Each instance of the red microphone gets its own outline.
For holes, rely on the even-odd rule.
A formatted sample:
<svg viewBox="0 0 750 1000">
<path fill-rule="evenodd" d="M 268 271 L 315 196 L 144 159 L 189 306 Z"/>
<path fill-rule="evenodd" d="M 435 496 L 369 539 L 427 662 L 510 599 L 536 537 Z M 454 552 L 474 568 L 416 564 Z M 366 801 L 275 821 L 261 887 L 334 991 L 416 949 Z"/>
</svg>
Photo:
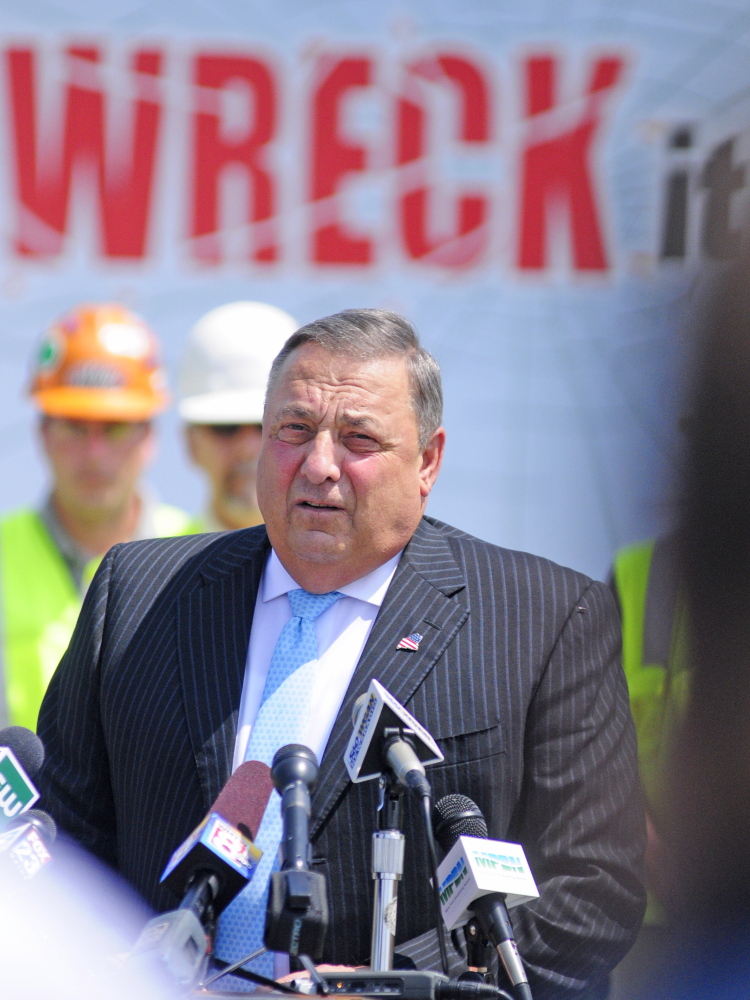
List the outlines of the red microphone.
<svg viewBox="0 0 750 1000">
<path fill-rule="evenodd" d="M 186 986 L 192 986 L 196 980 L 209 947 L 205 929 L 231 902 L 253 876 L 261 854 L 252 841 L 257 832 L 274 786 L 269 766 L 254 760 L 242 764 L 229 779 L 206 817 L 172 855 L 160 880 L 182 900 L 178 908 L 153 918 L 144 928 L 132 952 L 134 960 L 149 962 L 166 970 L 171 978 Z"/>
<path fill-rule="evenodd" d="M 218 796 L 211 811 L 218 813 L 245 836 L 253 841 L 257 835 L 259 827 L 274 785 L 269 766 L 259 761 L 245 761 L 233 774 Z"/>
<path fill-rule="evenodd" d="M 196 882 L 204 883 L 203 909 L 211 903 L 214 917 L 223 911 L 251 878 L 261 855 L 252 842 L 257 832 L 274 786 L 269 765 L 256 761 L 247 761 L 240 766 L 229 779 L 206 817 L 172 855 L 161 878 L 161 882 L 179 897 L 194 894 Z M 187 896 L 179 907 L 185 908 Z"/>
</svg>

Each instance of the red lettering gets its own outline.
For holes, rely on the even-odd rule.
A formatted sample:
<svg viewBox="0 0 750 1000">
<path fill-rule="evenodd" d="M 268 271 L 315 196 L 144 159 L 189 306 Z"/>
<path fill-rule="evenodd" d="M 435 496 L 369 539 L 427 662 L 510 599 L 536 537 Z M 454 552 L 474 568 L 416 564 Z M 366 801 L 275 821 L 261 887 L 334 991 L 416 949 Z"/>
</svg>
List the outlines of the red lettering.
<svg viewBox="0 0 750 1000">
<path fill-rule="evenodd" d="M 274 179 L 264 160 L 270 143 L 275 136 L 277 113 L 277 89 L 270 67 L 256 58 L 204 54 L 196 57 L 193 77 L 196 87 L 205 89 L 198 92 L 193 122 L 193 160 L 194 166 L 191 229 L 193 256 L 204 263 L 218 263 L 222 257 L 219 229 L 219 186 L 222 173 L 231 164 L 239 164 L 252 184 L 247 222 L 251 225 L 251 259 L 261 263 L 275 262 L 278 257 L 278 241 L 276 225 L 276 191 Z M 236 82 L 248 89 L 247 98 L 254 109 L 253 119 L 247 130 L 239 136 L 222 135 L 221 90 Z M 215 91 L 216 104 L 206 107 L 205 88 Z"/>
<path fill-rule="evenodd" d="M 456 139 L 465 144 L 487 143 L 490 137 L 490 101 L 488 84 L 477 66 L 461 57 L 443 53 L 431 59 L 421 60 L 408 67 L 407 93 L 398 101 L 397 164 L 408 169 L 401 174 L 400 215 L 401 232 L 407 253 L 413 259 L 453 268 L 465 267 L 475 262 L 486 249 L 489 203 L 485 194 L 465 193 L 456 199 L 454 232 L 437 237 L 429 234 L 430 210 L 438 195 L 428 182 L 427 131 L 427 113 L 424 100 L 419 100 L 419 79 L 448 83 L 457 91 L 460 103 L 460 115 Z"/>
<path fill-rule="evenodd" d="M 609 267 L 592 173 L 593 148 L 602 123 L 604 102 L 621 78 L 624 62 L 620 57 L 599 58 L 594 62 L 579 113 L 558 104 L 557 86 L 558 64 L 554 56 L 541 55 L 529 58 L 525 65 L 526 99 L 525 115 L 530 121 L 527 140 L 522 156 L 518 265 L 520 269 L 539 270 L 547 267 L 548 237 L 551 221 L 558 218 L 557 211 L 562 204 L 567 210 L 573 265 L 579 271 L 605 271 Z"/>
<path fill-rule="evenodd" d="M 327 56 L 319 61 L 318 78 L 313 97 L 313 121 L 311 199 L 313 204 L 313 233 L 312 256 L 315 263 L 368 265 L 373 259 L 372 241 L 365 236 L 354 234 L 345 225 L 341 204 L 341 189 L 346 176 L 365 171 L 367 162 L 367 150 L 362 146 L 343 140 L 340 129 L 342 106 L 346 98 L 353 89 L 370 86 L 372 71 L 371 62 L 368 58 L 356 57 L 333 60 Z"/>
<path fill-rule="evenodd" d="M 161 74 L 162 52 L 145 50 L 135 52 L 131 61 L 134 90 L 130 134 L 117 131 L 118 140 L 105 155 L 105 97 L 98 74 L 102 54 L 94 47 L 70 47 L 66 53 L 68 77 L 63 104 L 61 146 L 40 156 L 35 56 L 31 49 L 10 49 L 6 54 L 10 96 L 18 213 L 16 248 L 19 253 L 36 258 L 61 254 L 67 232 L 71 184 L 75 171 L 82 166 L 93 168 L 97 180 L 103 254 L 109 258 L 141 258 L 145 255 L 161 109 L 154 82 Z"/>
</svg>

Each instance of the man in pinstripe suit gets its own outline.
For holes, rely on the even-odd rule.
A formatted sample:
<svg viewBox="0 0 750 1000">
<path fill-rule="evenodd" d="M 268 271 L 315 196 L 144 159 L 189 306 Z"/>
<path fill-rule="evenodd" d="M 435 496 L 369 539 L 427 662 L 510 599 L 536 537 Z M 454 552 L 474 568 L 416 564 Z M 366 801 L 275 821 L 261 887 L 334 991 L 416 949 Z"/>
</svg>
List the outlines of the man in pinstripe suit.
<svg viewBox="0 0 750 1000">
<path fill-rule="evenodd" d="M 311 824 L 315 865 L 327 874 L 332 911 L 325 960 L 361 964 L 369 952 L 370 895 L 369 852 L 376 802 L 375 783 L 350 786 L 342 761 L 354 702 L 374 675 L 425 724 L 442 746 L 446 761 L 430 771 L 434 793 L 462 792 L 481 804 L 492 837 L 523 842 L 540 888 L 540 899 L 513 911 L 517 938 L 536 997 L 603 995 L 608 972 L 630 947 L 646 904 L 641 881 L 644 821 L 638 785 L 633 726 L 619 658 L 619 622 L 608 588 L 539 558 L 498 548 L 423 515 L 427 497 L 439 471 L 444 446 L 439 369 L 405 321 L 393 314 L 359 309 L 311 323 L 292 336 L 273 365 L 266 407 L 258 493 L 266 526 L 220 535 L 136 543 L 111 549 L 90 589 L 73 641 L 50 686 L 38 726 L 48 754 L 40 780 L 45 804 L 66 831 L 122 872 L 157 909 L 175 903 L 157 883 L 167 857 L 201 818 L 244 753 L 275 637 L 291 614 L 283 585 L 272 590 L 271 576 L 314 593 L 342 592 L 344 596 L 316 621 L 319 665 L 330 698 L 309 714 L 322 760 Z M 396 940 L 407 942 L 429 932 L 433 919 L 418 817 L 408 805 L 405 826 L 408 847 Z M 400 639 L 417 631 L 422 637 L 417 650 L 397 649 Z"/>
</svg>

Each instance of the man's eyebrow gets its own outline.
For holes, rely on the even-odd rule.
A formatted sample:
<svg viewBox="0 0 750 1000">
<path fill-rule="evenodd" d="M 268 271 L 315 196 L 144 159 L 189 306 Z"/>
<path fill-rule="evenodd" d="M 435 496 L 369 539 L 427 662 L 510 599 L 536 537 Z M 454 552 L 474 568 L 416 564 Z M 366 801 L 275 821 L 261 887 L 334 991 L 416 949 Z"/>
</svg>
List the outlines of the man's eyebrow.
<svg viewBox="0 0 750 1000">
<path fill-rule="evenodd" d="M 278 418 L 295 417 L 301 419 L 313 419 L 313 412 L 308 408 L 298 404 L 288 404 L 279 411 Z"/>
<path fill-rule="evenodd" d="M 353 413 L 343 412 L 341 422 L 345 425 L 357 429 L 377 429 L 381 426 L 377 420 L 367 415 L 360 415 Z"/>
</svg>

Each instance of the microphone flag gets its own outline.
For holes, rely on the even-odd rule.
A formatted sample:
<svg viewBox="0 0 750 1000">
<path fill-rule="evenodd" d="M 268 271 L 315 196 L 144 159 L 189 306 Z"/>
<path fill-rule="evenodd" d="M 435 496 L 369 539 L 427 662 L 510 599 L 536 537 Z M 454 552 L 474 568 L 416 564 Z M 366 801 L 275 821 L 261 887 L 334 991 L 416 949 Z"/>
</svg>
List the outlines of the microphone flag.
<svg viewBox="0 0 750 1000">
<path fill-rule="evenodd" d="M 438 868 L 439 894 L 444 921 L 449 931 L 466 923 L 475 914 L 469 909 L 479 897 L 492 893 L 499 893 L 505 896 L 506 907 L 510 908 L 538 897 L 537 887 L 521 845 L 469 836 L 460 836 Z"/>
<path fill-rule="evenodd" d="M 39 798 L 39 793 L 29 778 L 13 752 L 9 747 L 0 747 L 0 829 L 31 807 Z"/>
<path fill-rule="evenodd" d="M 421 723 L 377 680 L 373 678 L 366 694 L 361 697 L 361 704 L 355 718 L 352 734 L 344 756 L 344 761 L 351 781 L 355 783 L 377 778 L 383 771 L 382 749 L 385 730 L 391 728 L 404 728 L 409 731 L 415 753 L 424 766 L 444 760 L 443 755 L 434 739 Z"/>
</svg>

